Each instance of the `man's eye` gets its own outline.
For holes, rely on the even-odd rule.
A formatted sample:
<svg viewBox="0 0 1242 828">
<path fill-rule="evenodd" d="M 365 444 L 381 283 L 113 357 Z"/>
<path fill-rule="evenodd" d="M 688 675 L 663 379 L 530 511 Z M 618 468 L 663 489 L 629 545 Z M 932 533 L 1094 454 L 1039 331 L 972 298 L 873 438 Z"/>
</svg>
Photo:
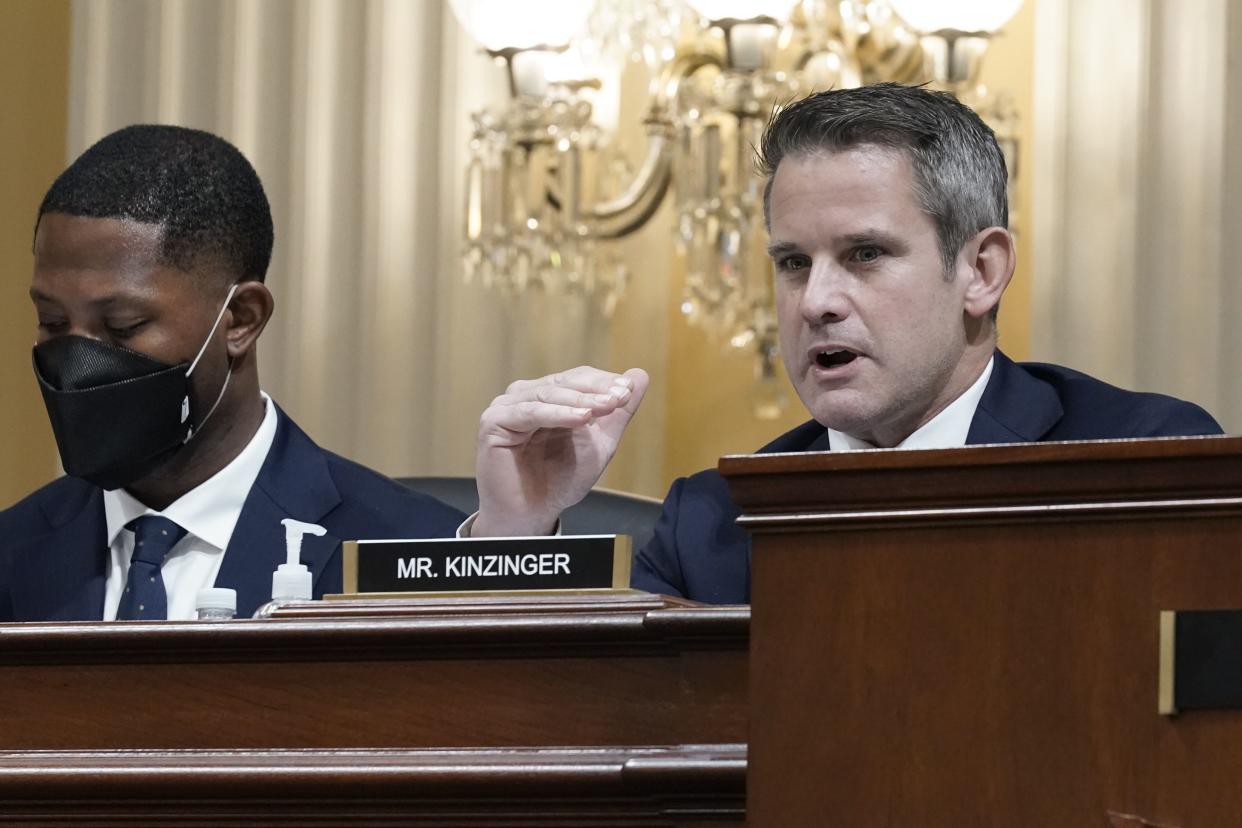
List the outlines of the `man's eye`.
<svg viewBox="0 0 1242 828">
<path fill-rule="evenodd" d="M 146 323 L 145 321 L 140 321 L 133 323 L 123 323 L 119 324 L 113 323 L 109 323 L 105 326 L 110 336 L 117 339 L 126 339 L 136 334 Z"/>
<path fill-rule="evenodd" d="M 62 332 L 67 329 L 67 322 L 62 319 L 44 319 L 40 318 L 37 325 L 39 331 L 45 332 L 49 334 L 57 334 Z"/>
<path fill-rule="evenodd" d="M 884 252 L 881 248 L 870 245 L 855 248 L 851 252 L 851 259 L 856 262 L 864 264 L 869 264 L 875 262 L 882 256 Z"/>
<path fill-rule="evenodd" d="M 776 269 L 783 272 L 794 272 L 805 269 L 810 267 L 810 261 L 808 257 L 801 255 L 791 255 L 781 257 L 776 260 Z"/>
</svg>

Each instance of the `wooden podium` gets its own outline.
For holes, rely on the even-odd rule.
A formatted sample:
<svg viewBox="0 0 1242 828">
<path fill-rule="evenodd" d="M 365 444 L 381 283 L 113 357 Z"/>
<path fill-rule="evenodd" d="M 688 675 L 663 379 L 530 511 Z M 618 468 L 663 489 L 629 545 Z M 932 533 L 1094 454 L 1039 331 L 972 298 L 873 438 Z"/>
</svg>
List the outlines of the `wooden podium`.
<svg viewBox="0 0 1242 828">
<path fill-rule="evenodd" d="M 748 609 L 699 607 L 637 592 L 609 597 L 311 603 L 287 605 L 268 618 L 216 624 L 161 622 L 0 625 L 0 825 L 233 825 L 692 826 L 744 820 Z"/>
<path fill-rule="evenodd" d="M 1161 610 L 1242 608 L 1242 438 L 1183 439 L 725 458 L 720 465 L 753 539 L 749 824 L 763 828 L 782 826 L 1058 826 L 1220 828 L 1242 825 L 1242 711 L 1210 710 L 1165 717 L 1157 712 Z"/>
</svg>

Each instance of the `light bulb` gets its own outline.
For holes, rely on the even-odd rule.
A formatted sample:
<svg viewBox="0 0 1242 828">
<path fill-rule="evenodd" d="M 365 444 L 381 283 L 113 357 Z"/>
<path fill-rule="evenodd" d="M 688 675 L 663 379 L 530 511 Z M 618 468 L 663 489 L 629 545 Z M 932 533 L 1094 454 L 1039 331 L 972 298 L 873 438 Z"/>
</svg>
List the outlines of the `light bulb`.
<svg viewBox="0 0 1242 828">
<path fill-rule="evenodd" d="M 1022 0 L 889 0 L 891 6 L 910 27 L 920 32 L 928 33 L 943 30 L 954 30 L 962 32 L 994 32 L 999 29 L 1014 16 L 1022 4 Z"/>
<path fill-rule="evenodd" d="M 790 12 L 798 0 L 688 0 L 689 4 L 703 17 L 709 20 L 720 20 L 729 18 L 741 20 L 751 19 L 762 16 L 767 16 L 783 22 L 788 19 Z"/>
<path fill-rule="evenodd" d="M 458 20 L 469 33 L 486 48 L 494 51 L 506 48 L 524 48 L 540 45 L 560 46 L 568 44 L 573 37 L 581 31 L 591 10 L 591 4 L 582 0 L 481 0 L 450 0 L 450 4 Z"/>
</svg>

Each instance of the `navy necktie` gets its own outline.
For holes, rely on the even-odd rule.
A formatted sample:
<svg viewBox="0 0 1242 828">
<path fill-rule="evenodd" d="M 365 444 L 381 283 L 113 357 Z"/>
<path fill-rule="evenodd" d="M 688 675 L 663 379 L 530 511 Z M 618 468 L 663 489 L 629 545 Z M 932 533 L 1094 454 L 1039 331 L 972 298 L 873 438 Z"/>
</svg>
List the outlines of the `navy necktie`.
<svg viewBox="0 0 1242 828">
<path fill-rule="evenodd" d="M 150 620 L 167 618 L 167 595 L 161 571 L 162 564 L 167 554 L 180 539 L 186 535 L 186 530 L 167 518 L 156 515 L 145 515 L 130 522 L 126 527 L 135 532 L 135 543 L 126 585 L 117 613 L 117 620 Z"/>
</svg>

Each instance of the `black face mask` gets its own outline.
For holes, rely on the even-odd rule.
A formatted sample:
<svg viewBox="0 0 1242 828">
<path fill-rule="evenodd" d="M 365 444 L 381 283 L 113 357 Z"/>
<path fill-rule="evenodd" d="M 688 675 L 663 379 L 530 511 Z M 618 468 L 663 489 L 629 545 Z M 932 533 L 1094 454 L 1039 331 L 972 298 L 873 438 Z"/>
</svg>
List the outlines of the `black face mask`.
<svg viewBox="0 0 1242 828">
<path fill-rule="evenodd" d="M 164 463 L 202 428 L 222 399 L 231 375 L 231 364 L 217 399 L 195 426 L 190 416 L 189 377 L 205 350 L 237 286 L 233 287 L 195 361 L 170 365 L 126 349 L 76 335 L 60 336 L 33 347 L 33 363 L 65 471 L 107 490 L 122 488 L 140 479 Z"/>
</svg>

